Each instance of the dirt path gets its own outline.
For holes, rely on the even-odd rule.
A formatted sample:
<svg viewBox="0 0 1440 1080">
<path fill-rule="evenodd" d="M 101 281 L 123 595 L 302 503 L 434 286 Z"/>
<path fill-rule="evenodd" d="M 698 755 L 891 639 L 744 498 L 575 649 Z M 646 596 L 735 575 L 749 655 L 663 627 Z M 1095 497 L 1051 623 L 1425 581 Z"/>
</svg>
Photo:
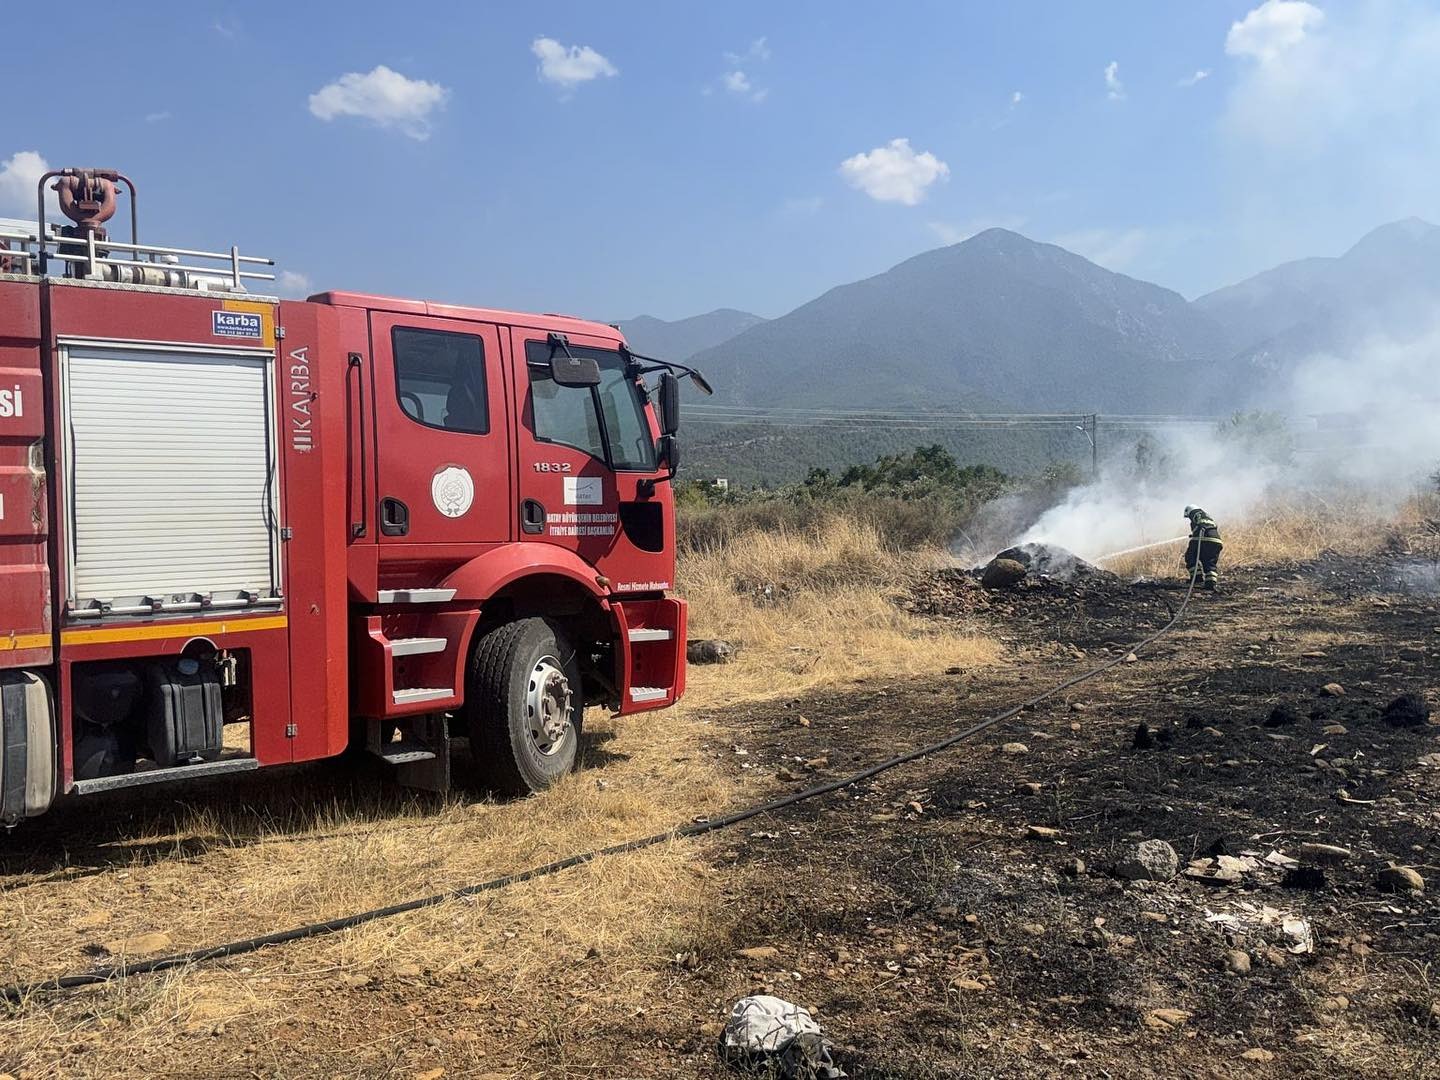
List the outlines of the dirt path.
<svg viewBox="0 0 1440 1080">
<path fill-rule="evenodd" d="M 34 1000 L 0 1023 L 0 1070 L 22 1075 L 423 1076 L 719 1076 L 712 1043 L 730 1001 L 761 988 L 813 1007 L 853 1077 L 1238 1075 L 1415 1076 L 1440 1073 L 1439 728 L 1394 728 L 1380 712 L 1398 694 L 1434 687 L 1440 619 L 1431 597 L 1409 593 L 1403 565 L 1331 559 L 1295 570 L 1233 573 L 1220 597 L 1200 597 L 1181 630 L 1147 655 L 967 746 L 696 846 L 627 857 L 489 899 L 197 970 L 54 1000 Z M 7 857 L 0 898 L 18 974 L 84 967 L 87 945 L 158 925 L 186 946 L 369 898 L 397 899 L 552 855 L 556 844 L 611 839 L 851 770 L 982 716 L 1101 659 L 1165 618 L 1180 596 L 1173 589 L 1100 583 L 983 594 L 965 577 L 938 577 L 916 589 L 915 609 L 1004 636 L 1013 664 L 690 716 L 670 729 L 618 730 L 568 790 L 518 807 L 375 802 L 334 787 L 305 813 L 258 828 L 254 816 L 195 797 L 204 828 L 170 836 L 142 814 L 87 828 L 82 818 L 56 819 L 45 838 L 82 858 Z M 1236 881 L 1121 882 L 1108 869 L 1132 842 L 1151 838 L 1239 874 Z M 1314 872 L 1266 861 L 1310 841 L 1350 848 L 1349 858 Z M 1379 892 L 1375 875 L 1390 860 L 1413 866 L 1431 882 L 1422 897 Z M 1314 950 L 1293 954 L 1283 933 L 1251 925 L 1265 907 L 1307 923 Z M 369 838 L 284 844 L 286 835 L 334 832 Z M 564 826 L 516 840 L 515 832 L 536 819 Z M 1226 972 L 1226 953 L 1244 952 L 1249 974 Z"/>
</svg>

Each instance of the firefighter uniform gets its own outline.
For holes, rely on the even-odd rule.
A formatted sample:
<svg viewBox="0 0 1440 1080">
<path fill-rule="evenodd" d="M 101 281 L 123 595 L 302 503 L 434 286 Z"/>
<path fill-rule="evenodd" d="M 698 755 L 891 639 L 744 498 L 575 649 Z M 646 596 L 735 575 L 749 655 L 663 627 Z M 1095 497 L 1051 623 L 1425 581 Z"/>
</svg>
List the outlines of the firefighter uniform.
<svg viewBox="0 0 1440 1080">
<path fill-rule="evenodd" d="M 1214 591 L 1218 583 L 1218 564 L 1224 546 L 1217 524 L 1200 507 L 1186 507 L 1185 515 L 1191 524 L 1190 540 L 1185 557 L 1186 568 L 1193 576 L 1198 562 L 1203 572 L 1203 588 Z"/>
</svg>

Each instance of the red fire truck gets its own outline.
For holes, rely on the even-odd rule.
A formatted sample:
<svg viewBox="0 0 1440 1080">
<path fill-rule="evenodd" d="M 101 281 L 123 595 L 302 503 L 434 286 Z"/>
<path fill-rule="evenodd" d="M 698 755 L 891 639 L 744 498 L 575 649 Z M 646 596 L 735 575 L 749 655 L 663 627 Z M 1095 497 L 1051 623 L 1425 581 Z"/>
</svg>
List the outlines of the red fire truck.
<svg viewBox="0 0 1440 1080">
<path fill-rule="evenodd" d="M 468 736 L 479 780 L 498 792 L 521 794 L 549 785 L 575 765 L 583 708 L 599 704 L 625 714 L 671 706 L 684 692 L 686 608 L 672 590 L 678 382 L 693 370 L 631 354 L 617 329 L 588 321 L 332 291 L 292 302 L 249 293 L 245 283 L 271 279 L 265 258 L 139 243 L 131 182 L 112 170 L 50 172 L 40 182 L 37 222 L 0 222 L 0 820 L 9 825 L 44 812 L 56 798 L 326 758 L 361 744 L 394 766 L 401 782 L 440 790 L 450 783 L 449 736 Z M 128 243 L 106 232 L 120 195 L 132 202 Z M 68 224 L 46 221 L 47 188 Z"/>
</svg>

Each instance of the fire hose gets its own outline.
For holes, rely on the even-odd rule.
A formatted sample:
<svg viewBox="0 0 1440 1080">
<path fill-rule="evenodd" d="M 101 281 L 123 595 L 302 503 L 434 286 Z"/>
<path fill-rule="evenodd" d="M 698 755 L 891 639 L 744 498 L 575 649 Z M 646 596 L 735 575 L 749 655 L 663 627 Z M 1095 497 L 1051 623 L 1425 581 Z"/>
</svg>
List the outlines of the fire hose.
<svg viewBox="0 0 1440 1080">
<path fill-rule="evenodd" d="M 0 987 L 0 1000 L 19 1002 L 37 993 L 69 990 L 258 951 L 263 948 L 325 935 L 548 876 L 607 857 L 632 852 L 669 842 L 720 831 L 776 811 L 854 786 L 890 770 L 943 751 L 1034 708 L 1061 693 L 1109 671 L 1169 633 L 1182 619 L 1192 598 L 1200 567 L 1197 559 L 1180 605 L 1163 626 L 1134 643 L 1116 656 L 963 729 L 939 741 L 889 758 L 850 775 L 712 819 L 703 819 L 642 838 L 633 839 L 516 872 L 412 900 L 258 936 L 141 961 L 124 961 L 78 973 Z"/>
</svg>

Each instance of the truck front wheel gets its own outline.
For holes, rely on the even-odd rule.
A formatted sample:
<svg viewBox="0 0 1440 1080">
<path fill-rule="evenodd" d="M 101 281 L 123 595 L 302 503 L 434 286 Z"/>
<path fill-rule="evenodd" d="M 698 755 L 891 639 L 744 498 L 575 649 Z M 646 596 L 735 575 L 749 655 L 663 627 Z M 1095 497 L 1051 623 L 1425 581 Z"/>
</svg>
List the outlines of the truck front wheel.
<svg viewBox="0 0 1440 1080">
<path fill-rule="evenodd" d="M 490 629 L 475 644 L 468 673 L 465 703 L 473 757 L 480 781 L 497 793 L 521 796 L 546 789 L 575 767 L 584 706 L 577 654 L 559 627 L 545 618 L 525 618 Z"/>
</svg>

